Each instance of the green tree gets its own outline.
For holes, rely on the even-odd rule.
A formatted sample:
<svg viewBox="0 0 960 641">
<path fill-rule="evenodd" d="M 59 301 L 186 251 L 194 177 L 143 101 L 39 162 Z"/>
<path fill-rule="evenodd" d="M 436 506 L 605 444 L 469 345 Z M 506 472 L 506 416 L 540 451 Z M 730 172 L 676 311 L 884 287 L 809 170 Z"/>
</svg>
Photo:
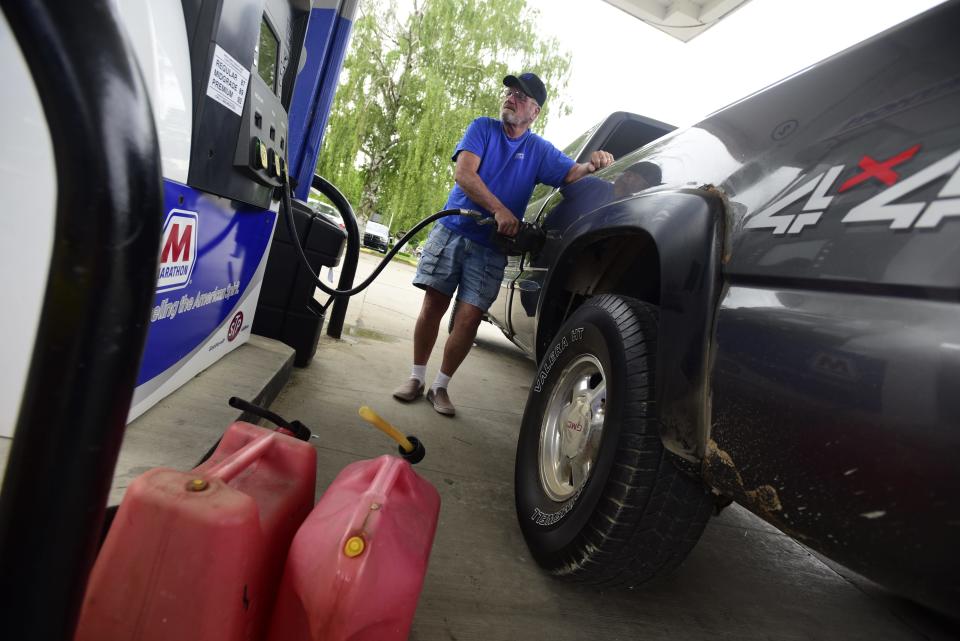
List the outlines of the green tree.
<svg viewBox="0 0 960 641">
<path fill-rule="evenodd" d="M 551 97 L 534 126 L 534 131 L 542 131 L 551 112 L 570 113 L 560 97 L 567 83 L 571 58 L 553 38 L 545 39 L 537 34 L 538 12 L 527 7 L 525 0 L 416 0 L 400 7 L 395 0 L 379 2 L 364 0 L 353 33 L 316 171 L 338 186 L 354 205 L 361 224 L 374 212 L 382 212 L 385 224 L 392 216 L 392 231 L 410 229 L 415 222 L 441 208 L 453 183 L 452 151 L 470 121 L 482 114 L 498 118 L 503 75 L 529 69 L 537 73 L 549 88 Z"/>
</svg>

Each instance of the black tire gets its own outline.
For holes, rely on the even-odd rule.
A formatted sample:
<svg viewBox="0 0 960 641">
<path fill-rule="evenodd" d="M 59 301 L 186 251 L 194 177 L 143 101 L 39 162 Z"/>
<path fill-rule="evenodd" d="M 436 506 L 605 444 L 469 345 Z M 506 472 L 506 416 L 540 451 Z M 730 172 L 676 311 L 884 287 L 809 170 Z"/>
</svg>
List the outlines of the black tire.
<svg viewBox="0 0 960 641">
<path fill-rule="evenodd" d="M 669 459 L 659 438 L 657 409 L 654 403 L 657 308 L 635 300 L 606 294 L 585 303 L 567 321 L 547 351 L 529 395 L 519 437 L 515 471 L 515 499 L 521 531 L 536 562 L 551 573 L 580 582 L 608 586 L 633 586 L 647 582 L 676 568 L 698 541 L 714 505 L 703 483 L 680 472 Z M 566 457 L 567 439 L 580 439 L 584 452 L 595 452 L 591 469 L 577 481 L 571 471 L 568 498 L 563 493 L 564 464 L 541 463 L 541 434 L 553 435 L 557 455 L 546 460 L 580 460 Z M 578 379 L 580 394 L 604 396 L 589 414 L 544 414 L 549 411 L 573 412 L 574 403 L 565 404 L 565 389 Z M 602 430 L 598 432 L 594 422 L 603 410 Z M 575 436 L 569 429 L 581 433 L 588 423 L 587 436 Z M 590 374 L 597 364 L 598 374 Z"/>
</svg>

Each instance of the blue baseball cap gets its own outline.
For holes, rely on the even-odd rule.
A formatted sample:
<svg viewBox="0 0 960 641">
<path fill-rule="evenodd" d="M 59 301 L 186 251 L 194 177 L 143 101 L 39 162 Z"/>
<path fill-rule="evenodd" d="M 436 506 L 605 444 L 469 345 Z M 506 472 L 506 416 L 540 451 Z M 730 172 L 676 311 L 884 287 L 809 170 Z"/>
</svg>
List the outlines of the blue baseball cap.
<svg viewBox="0 0 960 641">
<path fill-rule="evenodd" d="M 541 108 L 547 97 L 547 92 L 545 86 L 539 77 L 533 73 L 529 72 L 525 72 L 518 76 L 508 75 L 502 80 L 505 87 L 515 87 L 520 89 L 527 95 L 533 98 Z"/>
</svg>

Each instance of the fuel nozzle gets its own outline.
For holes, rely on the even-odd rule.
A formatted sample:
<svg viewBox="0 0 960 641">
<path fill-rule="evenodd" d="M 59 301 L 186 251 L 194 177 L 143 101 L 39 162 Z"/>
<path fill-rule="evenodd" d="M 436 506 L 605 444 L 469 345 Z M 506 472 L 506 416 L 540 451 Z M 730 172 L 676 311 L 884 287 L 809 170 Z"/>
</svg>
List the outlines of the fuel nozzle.
<svg viewBox="0 0 960 641">
<path fill-rule="evenodd" d="M 495 219 L 491 217 L 486 217 L 478 220 L 478 225 L 493 225 L 490 235 L 491 242 L 503 253 L 510 255 L 519 255 L 525 253 L 536 253 L 542 248 L 546 240 L 546 234 L 538 224 L 520 220 L 520 226 L 515 236 L 506 236 L 497 232 Z"/>
<path fill-rule="evenodd" d="M 359 415 L 369 423 L 395 440 L 398 444 L 399 454 L 406 460 L 412 464 L 418 463 L 425 457 L 425 449 L 422 443 L 415 436 L 403 434 L 392 425 L 377 414 L 372 409 L 367 406 L 362 406 L 359 410 Z"/>
</svg>

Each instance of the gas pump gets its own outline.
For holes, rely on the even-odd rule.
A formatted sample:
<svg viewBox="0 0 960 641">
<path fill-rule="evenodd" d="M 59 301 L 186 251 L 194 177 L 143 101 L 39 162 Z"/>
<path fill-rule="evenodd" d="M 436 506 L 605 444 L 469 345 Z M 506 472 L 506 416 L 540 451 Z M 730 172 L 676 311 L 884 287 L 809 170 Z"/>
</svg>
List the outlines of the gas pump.
<svg viewBox="0 0 960 641">
<path fill-rule="evenodd" d="M 186 0 L 157 7 L 155 3 L 129 3 L 120 7 L 125 24 L 143 32 L 139 25 L 165 20 L 169 22 L 134 44 L 147 72 L 151 94 L 166 107 L 174 103 L 185 109 L 155 109 L 164 162 L 164 223 L 155 300 L 146 345 L 129 418 L 137 416 L 192 377 L 249 339 L 263 285 L 269 250 L 276 225 L 280 193 L 290 171 L 286 158 L 295 150 L 296 170 L 314 165 L 320 141 L 304 139 L 326 115 L 316 111 L 330 108 L 318 96 L 332 89 L 316 79 L 321 76 L 335 83 L 342 57 L 332 48 L 335 38 L 344 46 L 355 3 L 330 3 L 312 8 L 308 0 Z M 288 113 L 296 106 L 295 129 L 290 129 Z M 295 91 L 298 72 L 304 75 L 303 90 Z M 182 22 L 168 17 L 169 13 L 182 12 Z M 188 57 L 171 53 L 179 47 L 189 52 Z M 175 150 L 168 155 L 163 148 L 166 139 Z M 335 62 L 337 69 L 319 66 Z"/>
</svg>

